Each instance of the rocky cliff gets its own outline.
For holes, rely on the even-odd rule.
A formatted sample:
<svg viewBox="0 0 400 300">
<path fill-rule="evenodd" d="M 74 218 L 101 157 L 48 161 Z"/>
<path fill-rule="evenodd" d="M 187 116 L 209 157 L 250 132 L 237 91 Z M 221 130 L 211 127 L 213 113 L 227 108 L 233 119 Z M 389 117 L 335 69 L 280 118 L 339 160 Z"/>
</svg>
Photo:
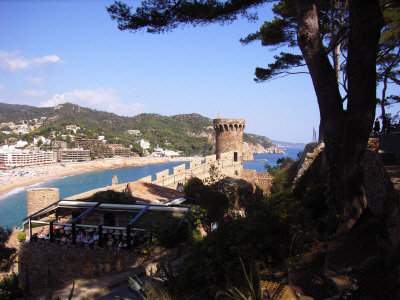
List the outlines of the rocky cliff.
<svg viewBox="0 0 400 300">
<path fill-rule="evenodd" d="M 244 142 L 243 149 L 243 157 L 244 161 L 250 161 L 254 160 L 253 154 L 266 153 L 285 153 L 285 151 L 274 146 L 264 147 L 263 145 L 259 144 L 253 144 L 246 142 Z"/>
</svg>

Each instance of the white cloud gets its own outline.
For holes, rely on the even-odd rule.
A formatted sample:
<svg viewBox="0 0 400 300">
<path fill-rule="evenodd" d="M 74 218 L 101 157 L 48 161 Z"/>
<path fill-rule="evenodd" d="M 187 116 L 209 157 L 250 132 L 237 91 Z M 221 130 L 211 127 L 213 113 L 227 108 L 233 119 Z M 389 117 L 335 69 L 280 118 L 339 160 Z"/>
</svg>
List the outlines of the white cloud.
<svg viewBox="0 0 400 300">
<path fill-rule="evenodd" d="M 53 63 L 58 63 L 62 60 L 56 55 L 49 55 L 37 58 L 28 59 L 21 55 L 17 51 L 11 52 L 0 50 L 0 69 L 7 72 L 13 72 L 21 70 L 25 70 L 31 67 L 35 67 L 47 65 Z"/>
<path fill-rule="evenodd" d="M 56 94 L 50 99 L 40 104 L 41 107 L 52 107 L 62 103 L 68 102 L 76 104 L 84 107 L 111 112 L 124 116 L 132 116 L 142 112 L 144 108 L 143 104 L 139 103 L 124 104 L 119 97 L 116 90 L 112 89 L 97 88 L 95 89 L 79 90 L 79 89 L 61 94 Z"/>
<path fill-rule="evenodd" d="M 31 77 L 33 78 L 25 78 L 27 81 L 34 85 L 41 85 L 43 82 L 43 78 L 35 77 Z"/>
<path fill-rule="evenodd" d="M 46 95 L 46 91 L 40 90 L 23 90 L 21 93 L 21 95 L 25 96 L 34 97 L 42 97 L 42 96 Z"/>
<path fill-rule="evenodd" d="M 3 90 L 4 90 L 4 86 L 0 84 L 0 91 Z"/>
</svg>

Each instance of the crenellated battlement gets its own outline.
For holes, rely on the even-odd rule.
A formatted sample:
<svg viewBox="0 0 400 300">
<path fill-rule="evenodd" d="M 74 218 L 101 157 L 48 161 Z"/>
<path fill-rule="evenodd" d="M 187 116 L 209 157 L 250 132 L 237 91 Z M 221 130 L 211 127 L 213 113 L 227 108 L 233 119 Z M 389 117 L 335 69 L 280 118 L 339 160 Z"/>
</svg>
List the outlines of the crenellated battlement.
<svg viewBox="0 0 400 300">
<path fill-rule="evenodd" d="M 229 119 L 223 118 L 225 119 L 214 119 L 213 122 L 213 126 L 215 131 L 243 131 L 245 127 L 245 120 L 243 119 Z"/>
<path fill-rule="evenodd" d="M 169 169 L 161 171 L 155 174 L 155 180 L 152 180 L 152 176 L 147 176 L 140 179 L 137 181 L 147 182 L 174 189 L 176 189 L 179 184 L 184 184 L 191 178 L 196 177 L 203 180 L 209 177 L 209 170 L 212 165 L 216 166 L 222 176 L 236 177 L 240 176 L 242 168 L 241 162 L 234 162 L 234 152 L 230 151 L 221 154 L 220 160 L 216 160 L 216 155 L 207 156 L 202 159 L 198 159 L 194 160 L 189 163 L 189 168 L 186 168 L 186 164 L 182 164 L 174 167 L 171 174 Z M 92 195 L 97 192 L 111 190 L 120 191 L 124 191 L 128 183 L 122 183 L 89 191 L 66 198 L 65 200 L 72 200 L 90 197 Z"/>
</svg>

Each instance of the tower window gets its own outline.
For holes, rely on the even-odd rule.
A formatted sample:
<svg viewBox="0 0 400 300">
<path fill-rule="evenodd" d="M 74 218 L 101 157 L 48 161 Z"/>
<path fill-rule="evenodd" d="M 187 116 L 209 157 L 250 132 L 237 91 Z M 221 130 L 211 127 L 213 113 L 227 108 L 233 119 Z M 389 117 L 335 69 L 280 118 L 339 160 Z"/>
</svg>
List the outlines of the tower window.
<svg viewBox="0 0 400 300">
<path fill-rule="evenodd" d="M 236 152 L 234 152 L 234 162 L 237 162 L 238 160 L 238 153 Z"/>
</svg>

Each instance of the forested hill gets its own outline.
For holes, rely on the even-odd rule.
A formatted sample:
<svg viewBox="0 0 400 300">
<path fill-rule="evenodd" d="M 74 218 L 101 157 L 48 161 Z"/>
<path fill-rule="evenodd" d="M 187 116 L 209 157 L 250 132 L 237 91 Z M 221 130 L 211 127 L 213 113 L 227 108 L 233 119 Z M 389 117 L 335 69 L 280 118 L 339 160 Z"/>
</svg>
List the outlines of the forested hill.
<svg viewBox="0 0 400 300">
<path fill-rule="evenodd" d="M 69 103 L 62 104 L 55 107 L 36 107 L 25 105 L 19 105 L 0 103 L 0 122 L 12 122 L 17 123 L 22 120 L 31 120 L 46 117 L 43 125 L 39 131 L 52 130 L 61 130 L 64 125 L 75 124 L 82 128 L 90 129 L 92 133 L 105 135 L 109 141 L 116 141 L 122 143 L 130 143 L 133 137 L 128 137 L 125 131 L 133 129 L 140 130 L 141 135 L 134 138 L 136 139 L 142 138 L 151 142 L 152 146 L 159 145 L 164 148 L 182 151 L 187 155 L 197 154 L 202 155 L 208 154 L 213 152 L 214 131 L 212 125 L 212 120 L 195 113 L 170 116 L 163 116 L 156 114 L 142 114 L 132 117 L 124 117 L 111 113 L 83 107 Z M 245 134 L 244 140 L 250 144 L 255 145 L 260 145 L 266 148 L 273 146 L 268 138 L 261 136 Z"/>
</svg>

